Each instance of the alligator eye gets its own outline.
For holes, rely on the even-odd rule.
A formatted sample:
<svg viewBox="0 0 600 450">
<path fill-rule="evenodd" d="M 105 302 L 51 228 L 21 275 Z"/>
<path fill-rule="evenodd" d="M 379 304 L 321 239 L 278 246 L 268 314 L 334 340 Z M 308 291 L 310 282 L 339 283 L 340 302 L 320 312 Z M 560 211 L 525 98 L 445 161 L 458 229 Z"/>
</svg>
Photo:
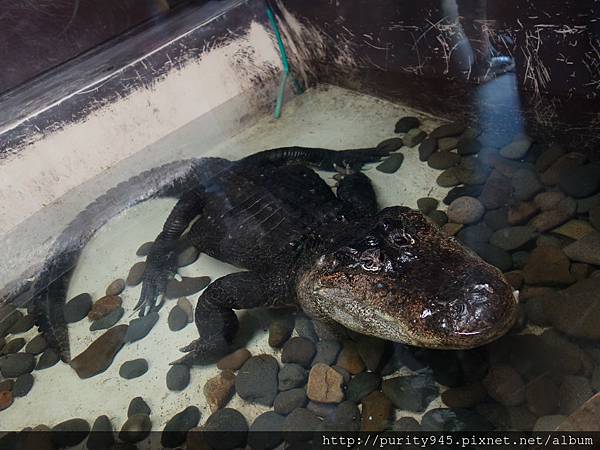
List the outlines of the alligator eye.
<svg viewBox="0 0 600 450">
<path fill-rule="evenodd" d="M 363 252 L 360 257 L 361 266 L 364 270 L 371 271 L 377 271 L 381 269 L 382 265 L 381 257 L 381 253 L 380 249 L 370 249 Z"/>
<path fill-rule="evenodd" d="M 415 242 L 411 235 L 405 232 L 404 230 L 395 229 L 390 231 L 388 235 L 389 239 L 391 243 L 398 247 L 403 247 L 412 245 Z"/>
</svg>

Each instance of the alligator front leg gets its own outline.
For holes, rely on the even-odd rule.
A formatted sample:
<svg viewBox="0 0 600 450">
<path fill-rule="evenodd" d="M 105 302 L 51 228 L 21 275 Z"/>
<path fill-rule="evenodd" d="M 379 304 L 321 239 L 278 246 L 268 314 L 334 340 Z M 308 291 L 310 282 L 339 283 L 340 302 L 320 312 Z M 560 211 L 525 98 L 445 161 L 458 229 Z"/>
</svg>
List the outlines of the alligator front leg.
<svg viewBox="0 0 600 450">
<path fill-rule="evenodd" d="M 240 272 L 227 275 L 216 280 L 200 295 L 195 311 L 195 320 L 198 330 L 199 338 L 180 350 L 189 353 L 171 364 L 190 364 L 208 362 L 224 355 L 232 350 L 231 343 L 237 332 L 239 324 L 234 309 L 250 309 L 260 307 L 280 307 L 289 305 L 295 301 L 295 297 L 291 293 L 289 287 L 292 283 L 283 272 L 277 275 L 267 275 L 254 272 Z"/>
<path fill-rule="evenodd" d="M 146 315 L 160 306 L 159 298 L 165 291 L 167 283 L 176 271 L 177 250 L 181 241 L 179 239 L 194 218 L 201 213 L 206 195 L 202 189 L 195 189 L 184 193 L 171 212 L 164 225 L 162 231 L 155 240 L 147 257 L 146 269 L 143 276 L 143 283 L 140 298 L 134 309 L 139 311 L 140 316 Z"/>
</svg>

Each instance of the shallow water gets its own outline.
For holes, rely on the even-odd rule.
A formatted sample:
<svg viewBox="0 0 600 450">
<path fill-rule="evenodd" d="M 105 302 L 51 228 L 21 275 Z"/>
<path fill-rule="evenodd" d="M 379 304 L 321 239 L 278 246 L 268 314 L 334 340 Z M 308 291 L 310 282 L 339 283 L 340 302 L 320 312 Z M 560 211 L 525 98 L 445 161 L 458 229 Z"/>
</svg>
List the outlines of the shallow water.
<svg viewBox="0 0 600 450">
<path fill-rule="evenodd" d="M 573 413 L 600 388 L 600 348 L 595 340 L 580 340 L 564 330 L 545 332 L 549 323 L 538 320 L 528 323 L 524 315 L 512 334 L 485 348 L 472 351 L 454 352 L 429 351 L 389 345 L 383 358 L 398 359 L 399 363 L 385 371 L 384 379 L 414 375 L 434 393 L 415 408 L 394 408 L 387 419 L 388 424 L 403 417 L 419 418 L 435 408 L 458 407 L 458 416 L 444 416 L 448 411 L 429 413 L 422 426 L 427 430 L 468 427 L 531 430 L 540 417 L 560 415 L 557 423 Z M 30 392 L 0 414 L 2 429 L 15 430 L 42 423 L 51 426 L 69 418 L 80 417 L 92 423 L 97 416 L 107 413 L 115 430 L 119 430 L 127 418 L 127 406 L 133 397 L 142 396 L 151 408 L 152 429 L 160 431 L 171 417 L 191 404 L 201 410 L 200 425 L 212 414 L 202 393 L 206 381 L 220 372 L 215 366 L 192 368 L 190 384 L 178 393 L 166 389 L 165 378 L 170 362 L 181 356 L 177 349 L 198 337 L 193 322 L 177 333 L 169 330 L 166 317 L 177 301 L 168 299 L 160 311 L 160 319 L 146 338 L 123 347 L 105 372 L 83 381 L 63 362 L 43 371 L 34 371 L 34 385 Z M 313 90 L 289 102 L 280 121 L 266 117 L 253 127 L 210 150 L 210 154 L 233 158 L 258 150 L 287 145 L 314 146 L 339 149 L 371 146 L 394 135 L 394 123 L 404 115 L 416 115 L 422 120 L 422 129 L 429 132 L 439 125 L 441 121 L 388 102 L 336 88 Z M 174 203 L 171 199 L 151 200 L 132 208 L 113 220 L 96 234 L 82 253 L 69 288 L 68 298 L 87 291 L 96 301 L 113 280 L 126 277 L 130 267 L 144 258 L 136 256 L 136 249 L 142 244 L 155 238 Z M 382 174 L 371 165 L 366 172 L 373 181 L 381 206 L 406 205 L 415 208 L 417 199 L 424 197 L 444 198 L 448 190 L 435 183 L 440 172 L 419 161 L 417 149 L 403 147 L 404 163 L 395 174 Z M 267 329 L 277 314 L 267 311 L 239 312 L 241 331 L 237 341 L 254 355 L 269 353 L 280 361 L 281 351 L 269 347 Z M 212 280 L 238 269 L 202 254 L 195 263 L 179 270 L 181 276 L 210 276 Z M 551 250 L 548 259 L 559 252 L 557 274 L 572 276 L 561 288 L 599 272 L 594 265 L 583 266 L 560 255 L 560 251 Z M 88 319 L 69 325 L 72 355 L 77 355 L 104 331 L 90 332 Z M 119 368 L 123 362 L 136 358 L 147 358 L 150 370 L 139 378 L 125 380 L 119 376 Z M 227 406 L 243 412 L 249 424 L 260 414 L 273 408 L 246 402 L 235 394 Z M 132 311 L 141 290 L 141 285 L 127 288 L 121 295 L 125 314 L 118 323 L 126 323 L 133 318 Z M 576 241 L 553 232 L 557 225 L 541 233 L 554 249 Z M 531 286 L 557 288 L 552 272 L 545 272 Z M 505 160 L 504 170 L 509 184 L 517 171 L 527 166 Z M 537 241 L 532 237 L 509 251 L 533 251 Z M 533 292 L 530 286 L 521 292 L 522 302 L 549 292 Z M 589 214 L 573 212 L 566 221 L 577 218 L 587 221 Z M 544 353 L 568 361 L 563 364 L 545 360 Z M 598 294 L 586 305 L 597 312 Z M 542 404 L 541 396 L 556 398 L 556 403 Z M 334 184 L 331 173 L 320 173 L 329 184 Z M 534 318 L 536 311 L 530 302 L 527 318 Z M 33 329 L 19 336 L 28 339 L 37 334 Z M 516 225 L 521 225 L 538 215 L 536 211 Z M 552 186 L 542 186 L 532 190 L 557 190 Z M 195 305 L 199 293 L 187 297 Z M 513 337 L 519 333 L 544 337 Z M 523 274 L 513 274 L 510 280 L 520 280 Z M 458 388 L 439 398 L 449 387 Z M 529 202 L 536 193 L 520 199 Z M 578 225 L 591 235 L 589 226 Z M 474 231 L 480 241 L 482 231 Z"/>
</svg>

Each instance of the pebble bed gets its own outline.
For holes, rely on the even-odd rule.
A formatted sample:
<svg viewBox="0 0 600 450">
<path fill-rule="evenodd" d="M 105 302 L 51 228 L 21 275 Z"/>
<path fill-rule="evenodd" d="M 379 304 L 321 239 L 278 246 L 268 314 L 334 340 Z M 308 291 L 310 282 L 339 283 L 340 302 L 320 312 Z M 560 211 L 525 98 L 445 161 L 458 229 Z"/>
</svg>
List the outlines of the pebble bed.
<svg viewBox="0 0 600 450">
<path fill-rule="evenodd" d="M 440 172 L 436 183 L 450 190 L 444 198 L 423 197 L 416 201 L 419 209 L 448 234 L 503 271 L 508 282 L 519 292 L 520 317 L 509 334 L 489 345 L 471 351 L 436 351 L 414 348 L 348 332 L 342 337 L 327 334 L 301 312 L 286 311 L 272 316 L 268 328 L 268 342 L 273 354 L 253 354 L 243 347 L 217 362 L 218 373 L 203 384 L 201 392 L 211 411 L 207 417 L 193 404 L 182 409 L 165 424 L 161 444 L 169 449 L 187 443 L 188 448 L 213 448 L 188 430 L 238 431 L 270 431 L 269 435 L 251 434 L 225 448 L 278 448 L 292 431 L 323 430 L 349 431 L 584 430 L 599 430 L 600 416 L 600 244 L 600 160 L 591 153 L 566 150 L 554 144 L 542 145 L 529 136 L 517 135 L 503 148 L 485 148 L 480 142 L 478 130 L 461 123 L 447 123 L 427 133 L 420 126 L 420 119 L 412 116 L 398 119 L 395 136 L 379 144 L 397 151 L 375 167 L 383 174 L 395 173 L 402 165 L 405 153 L 417 152 L 422 163 Z M 145 261 L 138 261 L 123 278 L 112 281 L 100 299 L 84 293 L 69 300 L 64 311 L 69 323 L 87 320 L 91 330 L 106 330 L 72 360 L 72 366 L 80 378 L 93 377 L 107 369 L 123 346 L 146 338 L 158 321 L 158 314 L 124 321 L 121 294 L 141 281 Z M 51 370 L 59 358 L 40 335 L 27 339 L 20 337 L 34 327 L 31 314 L 4 306 L 0 326 L 0 416 L 8 413 L 16 398 L 26 396 L 35 385 L 36 371 Z M 108 416 L 77 418 L 53 425 L 51 429 L 77 431 L 69 437 L 83 441 L 91 430 L 116 431 L 89 437 L 88 448 L 103 448 L 117 441 L 134 444 L 147 439 L 152 427 L 153 412 L 141 396 L 130 402 L 126 421 L 116 428 Z M 183 277 L 169 284 L 166 297 L 176 300 L 163 307 L 170 332 L 178 333 L 193 322 L 193 308 L 187 297 L 195 296 L 211 282 L 209 276 Z M 164 381 L 168 390 L 178 392 L 187 389 L 194 368 L 173 364 Z M 118 376 L 128 380 L 143 376 L 153 368 L 142 356 L 121 363 Z M 251 421 L 230 405 L 235 397 L 265 410 Z M 177 263 L 182 268 L 198 260 L 199 250 L 191 247 L 181 251 Z M 147 255 L 151 243 L 143 243 L 135 253 L 141 259 Z M 89 442 L 98 437 L 113 439 L 109 442 Z"/>
</svg>

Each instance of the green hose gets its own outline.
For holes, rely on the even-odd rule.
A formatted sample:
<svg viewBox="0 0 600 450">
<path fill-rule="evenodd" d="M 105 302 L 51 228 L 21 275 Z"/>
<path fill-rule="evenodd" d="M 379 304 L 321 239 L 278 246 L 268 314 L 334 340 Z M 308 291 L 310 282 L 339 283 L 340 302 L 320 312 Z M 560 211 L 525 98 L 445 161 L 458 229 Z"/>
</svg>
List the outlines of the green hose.
<svg viewBox="0 0 600 450">
<path fill-rule="evenodd" d="M 272 10 L 267 3 L 267 14 L 275 35 L 278 45 L 283 68 L 283 72 L 279 86 L 275 109 L 274 116 L 277 120 L 281 117 L 281 114 L 287 80 L 289 75 L 289 63 L 279 28 Z M 296 94 L 300 94 L 304 91 L 298 81 L 294 79 L 293 84 L 294 90 Z"/>
</svg>

